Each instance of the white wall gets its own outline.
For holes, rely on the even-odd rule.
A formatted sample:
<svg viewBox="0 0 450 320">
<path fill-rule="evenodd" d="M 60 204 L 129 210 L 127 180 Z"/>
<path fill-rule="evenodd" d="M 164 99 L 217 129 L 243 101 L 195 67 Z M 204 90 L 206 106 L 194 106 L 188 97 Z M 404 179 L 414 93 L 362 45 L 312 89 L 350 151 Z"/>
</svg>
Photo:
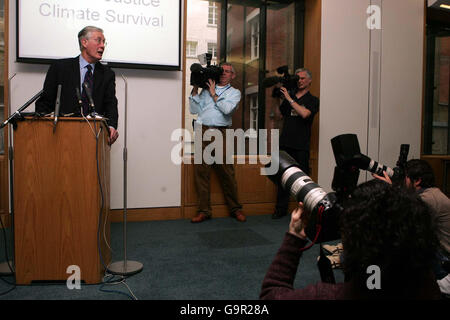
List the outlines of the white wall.
<svg viewBox="0 0 450 320">
<path fill-rule="evenodd" d="M 370 157 L 386 165 L 394 167 L 398 158 L 401 144 L 411 144 L 408 159 L 420 157 L 422 93 L 423 41 L 424 31 L 423 23 L 424 7 L 423 0 L 322 0 L 321 98 L 321 106 L 319 130 L 319 184 L 330 192 L 335 162 L 330 141 L 333 137 L 345 133 L 357 133 L 361 151 Z M 367 26 L 369 5 L 377 5 L 381 10 L 381 29 L 370 30 Z M 366 178 L 366 174 L 361 173 L 360 182 Z"/>
<path fill-rule="evenodd" d="M 173 164 L 170 158 L 171 151 L 175 143 L 170 141 L 171 131 L 182 127 L 182 71 L 167 71 L 116 69 L 116 89 L 119 102 L 119 129 L 120 137 L 111 149 L 111 208 L 123 208 L 123 168 L 124 126 L 125 86 L 122 75 L 127 79 L 128 84 L 127 141 L 128 155 L 127 208 L 166 207 L 181 205 L 181 167 Z M 16 54 L 16 1 L 9 0 L 9 29 L 9 76 L 16 75 L 11 81 L 11 106 L 13 111 L 20 107 L 42 88 L 48 65 L 39 65 L 20 63 L 15 62 Z M 26 110 L 34 111 L 34 104 Z M 75 33 L 72 41 L 78 41 Z M 36 39 L 37 47 L 40 39 Z M 80 53 L 74 52 L 73 57 Z"/>
</svg>

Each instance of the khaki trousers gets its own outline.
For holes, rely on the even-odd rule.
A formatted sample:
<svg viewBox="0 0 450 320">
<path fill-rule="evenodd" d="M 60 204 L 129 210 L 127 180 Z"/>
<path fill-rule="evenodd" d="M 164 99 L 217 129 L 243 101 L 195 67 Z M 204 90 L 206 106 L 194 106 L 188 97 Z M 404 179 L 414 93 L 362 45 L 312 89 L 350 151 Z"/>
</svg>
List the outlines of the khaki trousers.
<svg viewBox="0 0 450 320">
<path fill-rule="evenodd" d="M 198 213 L 203 213 L 210 217 L 212 214 L 210 199 L 210 179 L 211 169 L 214 169 L 217 174 L 222 187 L 226 203 L 232 216 L 238 210 L 242 209 L 242 205 L 238 202 L 238 194 L 237 185 L 235 177 L 235 172 L 233 164 L 226 164 L 225 159 L 225 143 L 223 143 L 223 164 L 214 163 L 210 165 L 205 163 L 203 157 L 202 158 L 202 164 L 194 164 L 194 177 L 198 200 Z M 220 130 L 224 141 L 226 136 L 225 132 L 226 128 L 224 127 L 214 127 L 202 126 L 202 134 L 204 135 L 205 131 L 209 129 Z M 214 142 L 214 140 L 210 141 L 202 141 L 202 155 L 205 147 Z"/>
</svg>

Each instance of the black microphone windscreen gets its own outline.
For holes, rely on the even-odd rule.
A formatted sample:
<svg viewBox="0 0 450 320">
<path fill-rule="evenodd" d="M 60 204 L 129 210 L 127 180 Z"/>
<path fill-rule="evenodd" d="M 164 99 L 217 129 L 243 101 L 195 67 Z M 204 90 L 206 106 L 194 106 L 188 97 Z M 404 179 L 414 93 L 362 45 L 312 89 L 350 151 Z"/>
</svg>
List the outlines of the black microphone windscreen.
<svg viewBox="0 0 450 320">
<path fill-rule="evenodd" d="M 193 72 L 198 72 L 202 70 L 204 68 L 198 63 L 193 63 L 190 67 L 190 71 Z"/>
<path fill-rule="evenodd" d="M 91 88 L 90 90 L 88 83 L 84 82 L 83 85 L 84 88 L 86 92 L 87 98 L 88 96 L 89 104 L 92 106 L 90 107 L 94 107 L 94 104 L 91 92 Z"/>
<path fill-rule="evenodd" d="M 285 66 L 281 66 L 276 69 L 277 71 L 277 73 L 281 74 L 285 74 L 288 73 L 288 69 L 289 70 L 287 65 L 283 65 Z"/>
<path fill-rule="evenodd" d="M 263 80 L 262 82 L 263 86 L 267 88 L 273 86 L 281 81 L 281 78 L 276 76 L 271 76 L 273 77 L 268 77 L 264 79 Z"/>
</svg>

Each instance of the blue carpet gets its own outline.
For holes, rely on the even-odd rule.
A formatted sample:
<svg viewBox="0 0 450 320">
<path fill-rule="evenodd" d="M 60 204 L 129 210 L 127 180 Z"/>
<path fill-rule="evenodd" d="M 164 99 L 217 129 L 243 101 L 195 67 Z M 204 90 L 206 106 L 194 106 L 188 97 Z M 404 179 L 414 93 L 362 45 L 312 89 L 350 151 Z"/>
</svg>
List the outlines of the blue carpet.
<svg viewBox="0 0 450 320">
<path fill-rule="evenodd" d="M 126 279 L 126 283 L 138 300 L 254 300 L 258 298 L 264 276 L 281 243 L 289 223 L 289 216 L 275 221 L 269 215 L 247 216 L 247 222 L 241 223 L 231 218 L 218 218 L 209 220 L 200 224 L 193 224 L 186 220 L 138 222 L 128 222 L 127 227 L 127 259 L 141 262 L 145 266 L 141 272 Z M 133 298 L 124 284 L 108 285 L 90 285 L 82 284 L 80 289 L 69 290 L 64 282 L 56 284 L 37 284 L 17 286 L 10 292 L 1 296 L 0 300 L 70 300 L 74 299 L 93 300 L 124 300 Z M 319 247 L 315 245 L 303 254 L 294 287 L 303 287 L 321 280 L 316 265 L 316 260 L 319 254 Z M 123 224 L 114 222 L 111 226 L 111 244 L 113 261 L 123 261 Z M 13 287 L 4 281 L 13 282 L 13 277 L 4 277 L 0 284 L 0 294 Z M 342 270 L 334 270 L 337 282 L 343 281 Z M 4 261 L 4 243 L 1 239 L 0 261 Z"/>
</svg>

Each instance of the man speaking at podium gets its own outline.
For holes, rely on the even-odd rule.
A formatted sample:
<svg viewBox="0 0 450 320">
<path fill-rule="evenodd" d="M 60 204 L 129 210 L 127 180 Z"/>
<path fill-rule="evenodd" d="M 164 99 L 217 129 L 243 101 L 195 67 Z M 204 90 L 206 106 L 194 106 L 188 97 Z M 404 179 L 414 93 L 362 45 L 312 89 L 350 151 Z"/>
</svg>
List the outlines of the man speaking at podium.
<svg viewBox="0 0 450 320">
<path fill-rule="evenodd" d="M 99 114 L 105 117 L 110 130 L 109 135 L 109 144 L 114 143 L 118 137 L 117 124 L 118 126 L 118 118 L 117 99 L 115 93 L 115 73 L 108 67 L 101 64 L 100 61 L 104 52 L 106 44 L 102 29 L 92 26 L 87 26 L 78 33 L 78 38 L 81 54 L 74 58 L 61 59 L 54 62 L 50 67 L 47 73 L 44 84 L 43 93 L 36 102 L 36 112 L 43 114 L 51 113 L 55 108 L 58 86 L 61 85 L 60 110 L 60 114 L 88 115 L 94 111 Z"/>
</svg>

